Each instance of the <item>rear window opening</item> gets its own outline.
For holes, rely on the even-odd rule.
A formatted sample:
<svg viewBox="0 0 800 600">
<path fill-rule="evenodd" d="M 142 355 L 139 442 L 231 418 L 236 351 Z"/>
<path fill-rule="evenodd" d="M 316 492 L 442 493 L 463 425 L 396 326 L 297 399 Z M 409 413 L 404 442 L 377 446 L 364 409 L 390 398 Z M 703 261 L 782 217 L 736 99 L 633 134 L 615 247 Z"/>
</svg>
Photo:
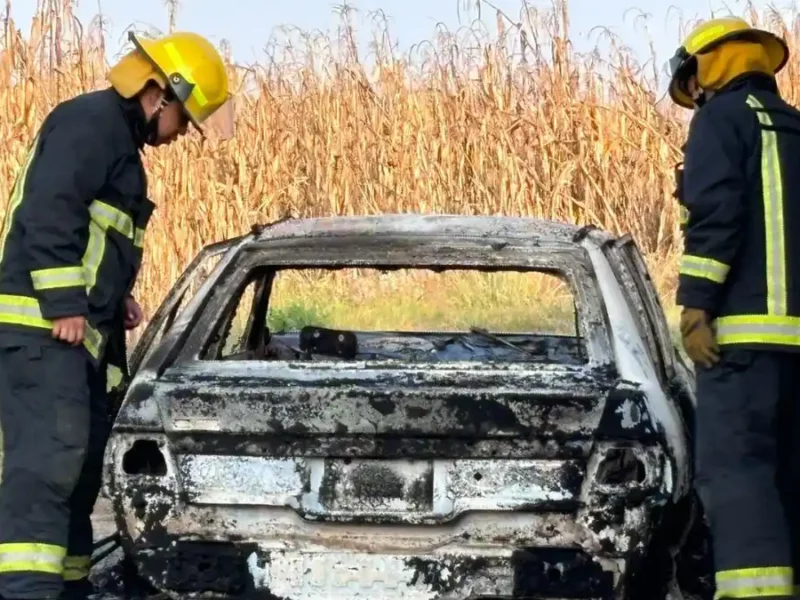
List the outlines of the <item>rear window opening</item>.
<svg viewBox="0 0 800 600">
<path fill-rule="evenodd" d="M 538 362 L 580 364 L 586 361 L 585 347 L 580 335 L 573 289 L 565 275 L 553 272 L 504 270 L 500 271 L 407 269 L 346 268 L 342 269 L 261 269 L 254 271 L 229 304 L 200 358 L 204 360 L 372 361 L 393 360 L 416 363 L 468 361 L 510 363 Z"/>
</svg>

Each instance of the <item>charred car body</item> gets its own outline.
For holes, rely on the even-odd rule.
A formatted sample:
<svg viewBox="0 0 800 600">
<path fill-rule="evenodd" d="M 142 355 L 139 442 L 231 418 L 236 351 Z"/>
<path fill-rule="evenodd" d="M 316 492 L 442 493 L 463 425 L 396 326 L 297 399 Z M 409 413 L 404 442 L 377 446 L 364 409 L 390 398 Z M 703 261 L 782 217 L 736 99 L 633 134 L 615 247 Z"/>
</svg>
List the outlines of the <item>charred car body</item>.
<svg viewBox="0 0 800 600">
<path fill-rule="evenodd" d="M 629 237 L 616 239 L 599 230 L 522 218 L 389 215 L 287 221 L 254 230 L 252 234 L 205 248 L 177 282 L 136 346 L 131 362 L 133 377 L 118 413 L 106 457 L 105 494 L 111 499 L 126 554 L 144 580 L 171 597 L 239 597 L 294 600 L 373 599 L 589 598 L 666 599 L 709 597 L 703 523 L 691 485 L 691 427 L 694 401 L 690 375 L 673 346 L 658 299 L 639 251 Z M 312 327 L 296 332 L 270 332 L 265 323 L 275 274 L 287 270 L 344 268 L 547 272 L 560 276 L 574 292 L 575 336 L 473 333 L 328 331 Z M 222 349 L 245 287 L 253 287 L 238 353 Z"/>
</svg>

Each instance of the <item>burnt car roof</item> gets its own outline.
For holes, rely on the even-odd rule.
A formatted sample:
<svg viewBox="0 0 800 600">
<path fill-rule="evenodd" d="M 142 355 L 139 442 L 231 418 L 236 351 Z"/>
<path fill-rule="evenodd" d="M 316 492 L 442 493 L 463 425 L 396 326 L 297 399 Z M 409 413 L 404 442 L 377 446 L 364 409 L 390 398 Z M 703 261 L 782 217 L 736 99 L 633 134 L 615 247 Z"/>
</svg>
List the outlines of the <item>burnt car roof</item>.
<svg viewBox="0 0 800 600">
<path fill-rule="evenodd" d="M 592 236 L 600 236 L 600 242 L 613 237 L 608 234 L 591 226 L 585 227 L 530 217 L 402 214 L 384 214 L 368 216 L 346 216 L 292 219 L 281 221 L 265 227 L 254 236 L 253 243 L 257 245 L 277 239 L 361 236 L 411 237 L 488 238 L 505 238 L 533 242 L 546 245 L 577 245 L 589 229 L 594 230 Z"/>
</svg>

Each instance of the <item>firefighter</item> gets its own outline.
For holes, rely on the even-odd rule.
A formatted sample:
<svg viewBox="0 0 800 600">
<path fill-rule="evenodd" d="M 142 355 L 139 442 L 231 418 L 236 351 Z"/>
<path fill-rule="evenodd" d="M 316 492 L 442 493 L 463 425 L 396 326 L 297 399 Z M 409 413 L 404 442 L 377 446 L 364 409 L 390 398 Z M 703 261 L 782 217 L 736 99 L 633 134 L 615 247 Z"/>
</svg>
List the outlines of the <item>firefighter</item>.
<svg viewBox="0 0 800 600">
<path fill-rule="evenodd" d="M 800 171 L 796 165 L 800 150 L 800 112 L 782 99 L 774 78 L 787 62 L 789 51 L 783 40 L 738 18 L 718 18 L 700 24 L 688 36 L 671 61 L 670 96 L 680 106 L 694 109 L 676 190 L 683 217 L 684 246 L 676 301 L 682 308 L 680 328 L 686 352 L 696 365 L 696 485 L 712 531 L 717 598 L 793 598 L 798 571 L 800 455 L 797 440 L 800 370 Z"/>
<path fill-rule="evenodd" d="M 187 132 L 190 123 L 197 129 L 230 98 L 224 60 L 207 40 L 193 33 L 176 33 L 154 40 L 130 36 L 135 48 L 108 71 L 109 88 L 86 93 L 59 104 L 43 121 L 14 186 L 0 236 L 0 419 L 3 435 L 2 481 L 0 485 L 0 597 L 6 599 L 85 598 L 92 590 L 88 578 L 93 533 L 90 516 L 100 488 L 102 458 L 110 427 L 107 402 L 108 373 L 126 375 L 125 330 L 138 326 L 143 312 L 131 293 L 141 261 L 144 233 L 155 205 L 147 198 L 147 183 L 141 155 L 145 147 L 171 143 Z"/>
</svg>

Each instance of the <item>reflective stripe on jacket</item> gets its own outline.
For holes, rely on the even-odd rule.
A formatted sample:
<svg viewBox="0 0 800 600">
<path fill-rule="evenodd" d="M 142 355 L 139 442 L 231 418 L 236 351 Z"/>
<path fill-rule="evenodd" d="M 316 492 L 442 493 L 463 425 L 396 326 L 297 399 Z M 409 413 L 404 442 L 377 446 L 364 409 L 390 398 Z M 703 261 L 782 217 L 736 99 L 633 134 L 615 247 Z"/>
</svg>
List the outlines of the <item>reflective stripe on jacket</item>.
<svg viewBox="0 0 800 600">
<path fill-rule="evenodd" d="M 683 215 L 685 239 L 677 296 L 678 305 L 706 310 L 713 317 L 719 344 L 747 347 L 800 350 L 800 204 L 800 169 L 793 166 L 800 154 L 800 112 L 782 100 L 772 77 L 751 74 L 740 78 L 715 94 L 693 117 L 685 149 L 683 171 L 678 171 L 677 191 Z"/>
<path fill-rule="evenodd" d="M 88 319 L 84 345 L 97 364 L 105 358 L 119 364 L 125 357 L 105 357 L 109 334 L 118 330 L 125 297 L 130 293 L 141 263 L 144 233 L 155 205 L 146 197 L 146 178 L 140 155 L 144 139 L 145 117 L 138 101 L 124 99 L 112 89 L 84 94 L 58 105 L 44 121 L 15 183 L 0 235 L 0 336 L 7 339 L 15 334 L 51 336 L 52 321 L 57 318 L 82 315 Z"/>
</svg>

